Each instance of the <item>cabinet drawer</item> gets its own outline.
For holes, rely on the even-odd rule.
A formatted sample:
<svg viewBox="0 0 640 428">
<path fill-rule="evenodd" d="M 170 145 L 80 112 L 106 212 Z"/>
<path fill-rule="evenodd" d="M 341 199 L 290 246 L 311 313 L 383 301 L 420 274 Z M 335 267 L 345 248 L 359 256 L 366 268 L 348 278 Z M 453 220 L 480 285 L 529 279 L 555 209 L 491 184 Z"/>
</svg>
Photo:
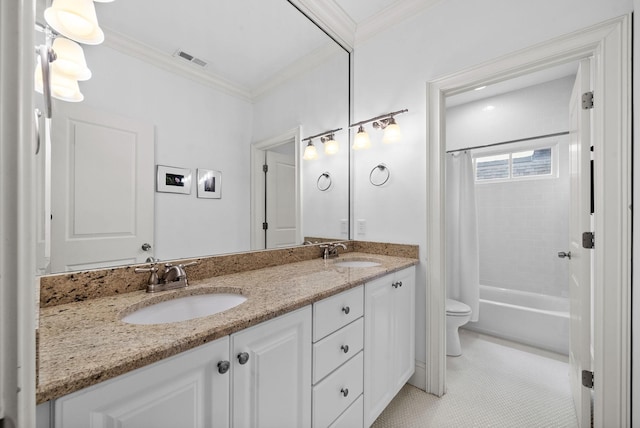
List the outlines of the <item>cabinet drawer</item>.
<svg viewBox="0 0 640 428">
<path fill-rule="evenodd" d="M 346 291 L 313 304 L 313 342 L 318 341 L 334 331 L 350 323 L 363 315 L 364 297 L 364 286 L 362 286 Z"/>
<path fill-rule="evenodd" d="M 331 424 L 330 428 L 363 428 L 363 396 L 361 396 L 332 424 Z"/>
<path fill-rule="evenodd" d="M 331 334 L 313 345 L 313 384 L 318 382 L 342 364 L 358 353 L 363 348 L 364 326 L 364 321 L 362 317 L 352 323 Z"/>
<path fill-rule="evenodd" d="M 359 352 L 358 354 L 313 388 L 313 400 L 312 409 L 313 427 L 318 428 L 327 427 L 340 415 L 362 394 L 363 388 L 363 353 Z"/>
</svg>

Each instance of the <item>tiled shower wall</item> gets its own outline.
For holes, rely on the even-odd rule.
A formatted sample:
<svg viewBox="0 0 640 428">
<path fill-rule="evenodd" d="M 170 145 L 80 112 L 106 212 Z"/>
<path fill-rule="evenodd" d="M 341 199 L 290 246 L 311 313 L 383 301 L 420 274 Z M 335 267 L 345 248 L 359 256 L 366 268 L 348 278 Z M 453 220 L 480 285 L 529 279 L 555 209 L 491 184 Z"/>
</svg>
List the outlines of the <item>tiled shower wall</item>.
<svg viewBox="0 0 640 428">
<path fill-rule="evenodd" d="M 568 260 L 558 258 L 557 253 L 561 251 L 568 251 L 569 235 L 569 194 L 568 161 L 568 137 L 564 137 L 558 144 L 559 166 L 559 177 L 476 184 L 476 190 L 480 259 L 480 284 L 558 296 L 568 296 Z"/>
</svg>

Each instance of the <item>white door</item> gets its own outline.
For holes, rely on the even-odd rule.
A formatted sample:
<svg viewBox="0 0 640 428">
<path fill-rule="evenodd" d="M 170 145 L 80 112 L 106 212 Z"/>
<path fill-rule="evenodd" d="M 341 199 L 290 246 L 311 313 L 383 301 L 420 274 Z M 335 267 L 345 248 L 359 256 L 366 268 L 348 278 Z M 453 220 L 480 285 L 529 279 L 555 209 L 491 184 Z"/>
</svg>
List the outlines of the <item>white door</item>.
<svg viewBox="0 0 640 428">
<path fill-rule="evenodd" d="M 311 305 L 236 333 L 231 336 L 231 372 L 232 378 L 231 427 L 252 427 L 303 428 L 311 426 L 311 348 L 312 344 L 311 331 Z"/>
<path fill-rule="evenodd" d="M 266 162 L 268 169 L 266 176 L 266 222 L 268 226 L 266 233 L 266 248 L 275 248 L 292 246 L 301 243 L 297 242 L 296 201 L 295 159 L 293 155 L 266 151 Z"/>
<path fill-rule="evenodd" d="M 153 245 L 154 231 L 154 129 L 152 125 L 72 103 L 59 103 L 52 125 L 52 176 L 51 271 L 56 272 L 144 262 L 152 253 L 144 244 Z"/>
<path fill-rule="evenodd" d="M 592 230 L 590 214 L 591 199 L 590 182 L 590 146 L 590 120 L 591 110 L 582 108 L 581 94 L 591 91 L 590 72 L 590 60 L 582 60 L 580 65 L 570 100 L 570 118 L 571 122 L 570 145 L 570 248 L 571 256 L 568 260 L 570 264 L 570 349 L 569 353 L 571 385 L 579 426 L 584 427 L 591 425 L 591 390 L 582 385 L 582 370 L 591 370 L 591 264 L 592 250 L 583 248 L 581 235 Z"/>
</svg>

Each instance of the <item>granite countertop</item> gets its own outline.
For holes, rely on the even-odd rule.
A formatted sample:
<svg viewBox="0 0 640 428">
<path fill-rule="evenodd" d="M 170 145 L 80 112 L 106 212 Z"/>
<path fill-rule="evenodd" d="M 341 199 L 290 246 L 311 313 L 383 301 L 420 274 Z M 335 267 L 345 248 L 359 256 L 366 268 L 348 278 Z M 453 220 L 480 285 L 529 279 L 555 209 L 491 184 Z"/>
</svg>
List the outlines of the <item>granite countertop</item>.
<svg viewBox="0 0 640 428">
<path fill-rule="evenodd" d="M 417 264 L 418 259 L 354 252 L 329 260 L 316 259 L 215 277 L 191 282 L 188 288 L 151 294 L 141 291 L 42 308 L 39 321 L 39 377 L 36 394 L 37 403 L 48 401 L 98 383 L 260 323 L 389 273 Z M 231 292 L 247 296 L 247 301 L 229 310 L 209 316 L 170 324 L 150 325 L 136 325 L 124 323 L 119 319 L 133 311 L 149 304 L 178 297 L 213 292 Z M 337 267 L 334 262 L 354 259 L 374 260 L 382 264 L 374 267 L 354 268 Z"/>
</svg>

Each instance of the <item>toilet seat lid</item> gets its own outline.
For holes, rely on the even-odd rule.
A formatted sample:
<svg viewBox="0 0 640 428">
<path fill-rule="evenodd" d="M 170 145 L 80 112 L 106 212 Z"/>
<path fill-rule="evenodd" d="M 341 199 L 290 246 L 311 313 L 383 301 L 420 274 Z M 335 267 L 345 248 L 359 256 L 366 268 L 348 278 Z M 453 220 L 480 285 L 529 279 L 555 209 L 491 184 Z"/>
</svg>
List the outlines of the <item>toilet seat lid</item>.
<svg viewBox="0 0 640 428">
<path fill-rule="evenodd" d="M 463 314 L 471 312 L 471 308 L 467 305 L 465 303 L 461 302 L 451 299 L 446 299 L 446 304 L 445 308 L 447 313 Z"/>
</svg>

